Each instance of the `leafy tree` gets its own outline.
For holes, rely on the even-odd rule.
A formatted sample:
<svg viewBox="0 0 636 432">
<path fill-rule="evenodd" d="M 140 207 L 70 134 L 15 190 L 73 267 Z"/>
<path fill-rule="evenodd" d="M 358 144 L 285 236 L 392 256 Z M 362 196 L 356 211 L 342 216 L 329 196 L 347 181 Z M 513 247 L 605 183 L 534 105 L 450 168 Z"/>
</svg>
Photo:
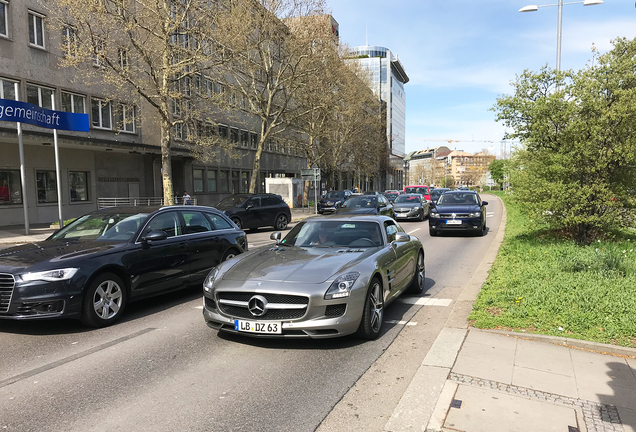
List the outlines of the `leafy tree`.
<svg viewBox="0 0 636 432">
<path fill-rule="evenodd" d="M 513 95 L 499 98 L 494 108 L 500 121 L 513 130 L 509 137 L 521 139 L 522 147 L 512 160 L 511 180 L 517 199 L 523 203 L 531 217 L 546 221 L 552 228 L 566 230 L 581 244 L 589 244 L 597 235 L 610 228 L 627 224 L 634 204 L 633 190 L 636 178 L 636 61 L 636 40 L 620 38 L 613 41 L 613 50 L 597 57 L 595 63 L 577 72 L 572 71 L 560 72 L 544 67 L 538 73 L 526 71 L 516 78 Z"/>
<path fill-rule="evenodd" d="M 505 161 L 501 159 L 495 159 L 490 163 L 488 168 L 491 174 L 492 179 L 499 184 L 503 183 L 504 178 L 505 166 Z"/>
</svg>

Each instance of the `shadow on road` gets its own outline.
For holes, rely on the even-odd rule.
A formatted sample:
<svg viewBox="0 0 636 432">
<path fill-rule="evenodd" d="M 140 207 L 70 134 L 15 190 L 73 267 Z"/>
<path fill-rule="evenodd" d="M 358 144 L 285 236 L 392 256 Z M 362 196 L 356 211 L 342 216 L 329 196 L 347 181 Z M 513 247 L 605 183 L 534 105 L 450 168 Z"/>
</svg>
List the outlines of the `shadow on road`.
<svg viewBox="0 0 636 432">
<path fill-rule="evenodd" d="M 603 421 L 614 424 L 622 423 L 626 430 L 636 430 L 636 406 L 635 402 L 636 390 L 636 371 L 624 362 L 614 361 L 605 364 L 609 369 L 607 375 L 609 378 L 607 384 L 612 390 L 614 394 L 610 395 L 604 394 L 597 394 L 598 399 L 601 403 L 609 406 L 608 410 L 602 409 L 598 412 L 594 412 L 593 415 L 600 417 Z"/>
</svg>

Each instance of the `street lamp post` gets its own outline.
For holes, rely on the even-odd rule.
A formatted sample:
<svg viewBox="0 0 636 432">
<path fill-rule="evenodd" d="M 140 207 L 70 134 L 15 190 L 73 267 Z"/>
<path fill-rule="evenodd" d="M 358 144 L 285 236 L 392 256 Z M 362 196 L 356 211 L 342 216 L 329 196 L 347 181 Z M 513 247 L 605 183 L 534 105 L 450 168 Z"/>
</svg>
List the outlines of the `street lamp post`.
<svg viewBox="0 0 636 432">
<path fill-rule="evenodd" d="M 564 5 L 577 4 L 583 3 L 584 6 L 589 6 L 594 5 L 603 4 L 603 0 L 587 0 L 571 2 L 564 3 L 563 0 L 559 0 L 558 4 L 542 5 L 529 5 L 525 6 L 518 11 L 521 12 L 533 12 L 538 10 L 538 8 L 545 7 L 549 7 L 558 6 L 558 21 L 557 44 L 557 60 L 556 67 L 557 71 L 560 71 L 561 55 L 562 27 L 562 9 Z"/>
</svg>

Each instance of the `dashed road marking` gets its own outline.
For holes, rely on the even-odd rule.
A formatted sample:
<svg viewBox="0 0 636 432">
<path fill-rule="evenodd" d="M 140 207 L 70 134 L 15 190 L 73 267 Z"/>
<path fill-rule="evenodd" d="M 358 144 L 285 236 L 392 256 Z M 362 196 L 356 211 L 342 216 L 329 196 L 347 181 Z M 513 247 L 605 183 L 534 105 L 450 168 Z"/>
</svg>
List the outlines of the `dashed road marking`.
<svg viewBox="0 0 636 432">
<path fill-rule="evenodd" d="M 203 306 L 196 306 L 193 308 L 202 310 L 203 308 Z"/>
<path fill-rule="evenodd" d="M 495 213 L 493 212 L 487 212 L 486 217 L 494 217 Z"/>
<path fill-rule="evenodd" d="M 390 324 L 404 325 L 408 326 L 412 326 L 417 325 L 417 322 L 412 322 L 401 320 L 386 320 L 383 322 Z"/>
<path fill-rule="evenodd" d="M 453 300 L 451 299 L 427 298 L 415 297 L 407 297 L 399 300 L 404 303 L 416 305 L 431 306 L 441 306 L 446 307 L 450 305 Z"/>
<path fill-rule="evenodd" d="M 418 228 L 409 232 L 407 233 L 409 234 L 413 233 L 419 230 L 421 228 Z"/>
</svg>

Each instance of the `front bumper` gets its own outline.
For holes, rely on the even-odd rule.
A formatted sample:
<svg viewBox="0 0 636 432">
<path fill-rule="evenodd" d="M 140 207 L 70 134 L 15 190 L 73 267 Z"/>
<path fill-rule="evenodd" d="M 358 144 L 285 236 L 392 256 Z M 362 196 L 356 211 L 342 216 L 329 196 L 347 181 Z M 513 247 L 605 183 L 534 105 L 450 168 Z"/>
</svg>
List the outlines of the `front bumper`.
<svg viewBox="0 0 636 432">
<path fill-rule="evenodd" d="M 29 320 L 74 317 L 79 316 L 81 309 L 81 292 L 74 289 L 75 285 L 72 281 L 63 281 L 53 282 L 37 281 L 26 283 L 14 279 L 13 287 L 3 283 L 1 290 L 0 319 L 19 320 Z M 5 278 L 9 274 L 2 274 Z"/>
<path fill-rule="evenodd" d="M 318 212 L 322 213 L 326 212 L 330 212 L 331 213 L 336 211 L 338 205 L 337 204 L 337 203 L 333 205 L 323 204 L 319 203 L 317 208 Z"/>
<path fill-rule="evenodd" d="M 395 219 L 398 220 L 419 219 L 423 210 L 412 210 L 407 213 L 395 211 Z"/>
<path fill-rule="evenodd" d="M 482 223 L 481 218 L 463 218 L 459 219 L 435 218 L 431 217 L 429 220 L 429 228 L 434 230 L 445 231 L 468 231 L 477 232 L 481 229 Z M 458 223 L 454 221 L 460 221 Z"/>
<path fill-rule="evenodd" d="M 203 316 L 208 326 L 215 330 L 239 334 L 252 337 L 271 338 L 329 338 L 345 336 L 356 332 L 361 322 L 366 289 L 358 289 L 354 287 L 349 297 L 339 299 L 325 300 L 324 295 L 330 284 L 316 284 L 316 288 L 313 293 L 308 294 L 299 290 L 294 290 L 294 285 L 301 285 L 287 282 L 281 283 L 264 283 L 258 288 L 256 282 L 248 281 L 241 287 L 229 287 L 217 288 L 211 293 L 204 291 L 203 304 Z M 222 306 L 218 302 L 220 292 L 229 293 L 240 293 L 246 295 L 275 295 L 307 297 L 307 307 L 301 317 L 289 319 L 268 319 L 260 320 L 256 317 L 249 317 L 234 315 L 222 310 Z M 243 332 L 235 330 L 235 319 L 268 322 L 281 322 L 282 334 L 263 334 Z M 289 289 L 281 290 L 281 285 Z"/>
</svg>

